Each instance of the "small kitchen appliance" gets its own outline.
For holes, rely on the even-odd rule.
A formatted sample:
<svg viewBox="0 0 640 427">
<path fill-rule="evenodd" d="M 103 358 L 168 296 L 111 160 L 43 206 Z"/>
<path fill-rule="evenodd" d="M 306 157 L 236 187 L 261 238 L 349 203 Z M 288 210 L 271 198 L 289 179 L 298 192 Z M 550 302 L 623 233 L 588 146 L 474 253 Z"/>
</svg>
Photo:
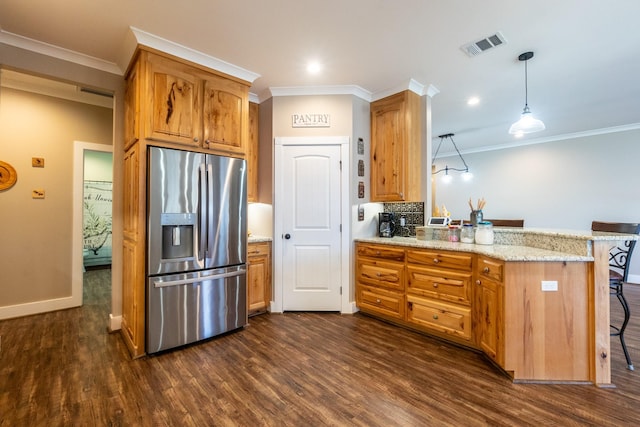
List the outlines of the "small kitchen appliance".
<svg viewBox="0 0 640 427">
<path fill-rule="evenodd" d="M 389 238 L 394 236 L 395 226 L 394 214 L 390 212 L 379 212 L 379 218 L 378 227 L 379 237 Z"/>
</svg>

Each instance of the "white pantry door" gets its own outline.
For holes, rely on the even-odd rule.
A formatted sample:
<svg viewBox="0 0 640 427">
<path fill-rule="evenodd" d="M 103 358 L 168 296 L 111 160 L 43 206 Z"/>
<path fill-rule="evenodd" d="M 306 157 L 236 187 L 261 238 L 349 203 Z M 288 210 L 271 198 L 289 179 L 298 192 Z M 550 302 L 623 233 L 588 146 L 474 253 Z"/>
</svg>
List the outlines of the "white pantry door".
<svg viewBox="0 0 640 427">
<path fill-rule="evenodd" d="M 341 160 L 341 150 L 339 145 L 288 145 L 283 147 L 281 194 L 279 198 L 279 211 L 282 216 L 282 235 L 276 238 L 282 238 L 282 267 L 283 311 L 340 311 L 341 307 Z"/>
</svg>

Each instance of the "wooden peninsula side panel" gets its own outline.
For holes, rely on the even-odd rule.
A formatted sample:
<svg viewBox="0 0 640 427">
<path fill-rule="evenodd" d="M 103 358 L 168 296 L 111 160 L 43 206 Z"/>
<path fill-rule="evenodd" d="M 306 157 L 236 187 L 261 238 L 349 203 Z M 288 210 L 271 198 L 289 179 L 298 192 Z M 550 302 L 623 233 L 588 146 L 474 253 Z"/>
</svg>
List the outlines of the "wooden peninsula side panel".
<svg viewBox="0 0 640 427">
<path fill-rule="evenodd" d="M 514 380 L 530 381 L 590 382 L 590 338 L 589 317 L 590 313 L 589 294 L 589 263 L 581 262 L 508 262 L 505 271 L 505 295 L 504 299 L 505 321 L 505 370 L 513 373 Z M 543 290 L 543 281 L 557 282 L 557 290 Z"/>
</svg>

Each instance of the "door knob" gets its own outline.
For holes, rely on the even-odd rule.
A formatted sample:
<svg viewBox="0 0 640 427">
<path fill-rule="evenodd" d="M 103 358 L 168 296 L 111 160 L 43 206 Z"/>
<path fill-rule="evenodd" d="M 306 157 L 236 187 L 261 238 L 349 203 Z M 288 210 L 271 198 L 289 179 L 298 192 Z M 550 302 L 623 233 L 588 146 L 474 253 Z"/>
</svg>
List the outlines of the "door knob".
<svg viewBox="0 0 640 427">
<path fill-rule="evenodd" d="M 284 235 L 284 238 L 288 240 L 289 239 L 291 238 L 290 233 L 289 235 L 288 233 Z"/>
</svg>

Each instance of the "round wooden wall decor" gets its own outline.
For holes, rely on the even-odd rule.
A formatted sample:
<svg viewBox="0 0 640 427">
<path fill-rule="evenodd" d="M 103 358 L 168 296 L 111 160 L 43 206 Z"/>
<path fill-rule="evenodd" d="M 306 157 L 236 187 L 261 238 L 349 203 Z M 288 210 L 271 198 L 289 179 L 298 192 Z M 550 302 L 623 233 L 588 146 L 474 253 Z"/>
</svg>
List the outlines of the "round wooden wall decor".
<svg viewBox="0 0 640 427">
<path fill-rule="evenodd" d="M 9 164 L 0 160 L 0 191 L 6 190 L 12 187 L 15 183 L 17 179 L 17 174 L 14 168 Z"/>
</svg>

